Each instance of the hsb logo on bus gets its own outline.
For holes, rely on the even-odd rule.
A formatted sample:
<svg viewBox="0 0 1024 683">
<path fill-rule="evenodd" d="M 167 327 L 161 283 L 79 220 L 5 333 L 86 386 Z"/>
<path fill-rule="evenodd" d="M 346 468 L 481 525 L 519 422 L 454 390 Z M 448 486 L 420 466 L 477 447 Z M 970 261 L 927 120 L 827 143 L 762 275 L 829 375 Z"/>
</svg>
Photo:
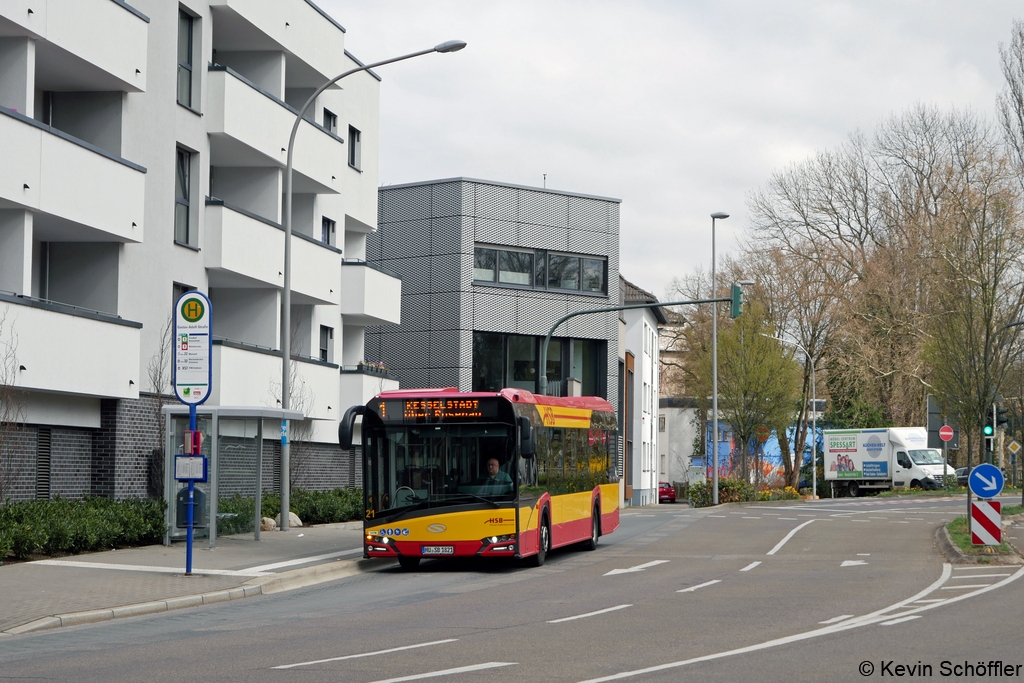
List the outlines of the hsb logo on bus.
<svg viewBox="0 0 1024 683">
<path fill-rule="evenodd" d="M 485 524 L 501 524 L 510 523 L 514 520 L 511 518 L 507 520 L 501 517 L 495 518 L 490 518 L 485 521 Z"/>
</svg>

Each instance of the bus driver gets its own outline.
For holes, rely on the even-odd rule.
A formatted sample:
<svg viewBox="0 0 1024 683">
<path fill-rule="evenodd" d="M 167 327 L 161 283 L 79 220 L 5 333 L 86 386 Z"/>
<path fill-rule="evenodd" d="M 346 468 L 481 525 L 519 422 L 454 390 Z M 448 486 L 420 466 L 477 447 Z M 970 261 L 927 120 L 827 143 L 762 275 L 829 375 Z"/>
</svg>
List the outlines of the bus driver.
<svg viewBox="0 0 1024 683">
<path fill-rule="evenodd" d="M 487 476 L 484 483 L 488 485 L 495 484 L 511 484 L 512 480 L 508 474 L 500 470 L 500 464 L 497 458 L 492 456 L 487 460 Z"/>
</svg>

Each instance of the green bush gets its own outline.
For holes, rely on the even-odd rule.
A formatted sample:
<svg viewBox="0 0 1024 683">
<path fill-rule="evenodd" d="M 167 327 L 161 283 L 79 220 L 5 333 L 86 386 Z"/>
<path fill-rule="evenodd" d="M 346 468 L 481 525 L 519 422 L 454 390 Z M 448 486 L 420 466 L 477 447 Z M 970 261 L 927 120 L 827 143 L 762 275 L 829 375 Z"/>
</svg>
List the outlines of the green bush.
<svg viewBox="0 0 1024 683">
<path fill-rule="evenodd" d="M 741 480 L 729 478 L 720 478 L 718 484 L 719 496 L 719 503 L 746 502 L 799 499 L 799 494 L 793 487 L 756 489 L 753 485 Z M 710 480 L 691 484 L 688 489 L 688 500 L 691 507 L 707 507 L 713 505 L 713 484 Z"/>
<path fill-rule="evenodd" d="M 290 500 L 290 508 L 302 521 L 304 525 L 334 523 L 360 519 L 363 503 L 361 490 L 337 488 L 331 491 L 313 491 L 293 488 Z M 255 513 L 255 499 L 237 494 L 229 498 L 221 498 L 218 503 L 218 535 L 226 535 L 252 532 Z M 261 517 L 276 518 L 280 511 L 280 494 L 264 491 L 261 504 Z"/>
<path fill-rule="evenodd" d="M 9 502 L 0 508 L 0 560 L 9 553 L 22 560 L 35 553 L 50 555 L 66 554 L 159 542 L 163 535 L 163 502 L 141 499 L 118 501 L 101 498 L 86 498 L 82 500 L 68 500 L 58 496 L 51 500 Z"/>
</svg>

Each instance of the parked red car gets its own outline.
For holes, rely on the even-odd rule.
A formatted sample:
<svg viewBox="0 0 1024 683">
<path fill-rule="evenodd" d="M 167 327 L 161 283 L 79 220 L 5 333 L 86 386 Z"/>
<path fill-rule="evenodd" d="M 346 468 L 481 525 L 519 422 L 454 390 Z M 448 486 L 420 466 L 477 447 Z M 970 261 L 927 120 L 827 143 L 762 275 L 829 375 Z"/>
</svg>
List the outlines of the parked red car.
<svg viewBox="0 0 1024 683">
<path fill-rule="evenodd" d="M 676 499 L 676 495 L 674 487 L 667 482 L 659 482 L 659 503 L 674 503 Z"/>
</svg>

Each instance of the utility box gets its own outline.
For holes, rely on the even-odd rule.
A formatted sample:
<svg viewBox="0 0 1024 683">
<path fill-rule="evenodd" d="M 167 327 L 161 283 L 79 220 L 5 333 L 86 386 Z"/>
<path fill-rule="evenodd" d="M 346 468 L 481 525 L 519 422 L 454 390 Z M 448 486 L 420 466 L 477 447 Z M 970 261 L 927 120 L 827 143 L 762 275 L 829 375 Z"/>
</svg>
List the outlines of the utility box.
<svg viewBox="0 0 1024 683">
<path fill-rule="evenodd" d="M 194 489 L 193 510 L 193 528 L 206 528 L 208 523 L 207 520 L 207 512 L 206 491 L 196 485 Z M 188 512 L 188 500 L 189 492 L 187 486 L 178 491 L 176 498 L 176 524 L 177 528 L 187 528 Z"/>
</svg>

